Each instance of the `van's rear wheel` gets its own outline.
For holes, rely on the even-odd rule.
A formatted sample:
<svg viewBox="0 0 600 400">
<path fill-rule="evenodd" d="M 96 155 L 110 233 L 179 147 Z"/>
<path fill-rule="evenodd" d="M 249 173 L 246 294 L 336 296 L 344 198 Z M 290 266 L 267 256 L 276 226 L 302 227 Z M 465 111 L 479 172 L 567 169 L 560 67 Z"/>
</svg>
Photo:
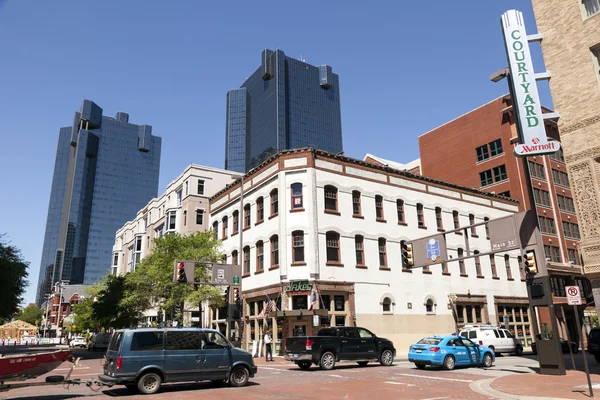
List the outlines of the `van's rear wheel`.
<svg viewBox="0 0 600 400">
<path fill-rule="evenodd" d="M 326 370 L 330 370 L 334 368 L 335 364 L 335 356 L 331 351 L 330 353 L 329 351 L 322 354 L 319 365 L 321 369 Z"/>
<path fill-rule="evenodd" d="M 312 364 L 312 363 L 308 361 L 301 361 L 296 364 L 298 365 L 300 369 L 305 370 L 309 370 Z"/>
<path fill-rule="evenodd" d="M 143 394 L 152 394 L 156 393 L 159 389 L 162 382 L 161 378 L 157 373 L 151 372 L 142 376 L 139 380 L 137 386 L 138 390 Z"/>
</svg>

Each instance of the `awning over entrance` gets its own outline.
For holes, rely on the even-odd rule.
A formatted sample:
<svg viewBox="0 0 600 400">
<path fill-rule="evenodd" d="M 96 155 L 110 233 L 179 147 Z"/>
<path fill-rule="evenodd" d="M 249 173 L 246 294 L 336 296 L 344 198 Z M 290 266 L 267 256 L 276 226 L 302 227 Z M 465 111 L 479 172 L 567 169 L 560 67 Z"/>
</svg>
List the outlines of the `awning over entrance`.
<svg viewBox="0 0 600 400">
<path fill-rule="evenodd" d="M 328 309 L 315 309 L 313 310 L 292 310 L 274 311 L 270 312 L 268 316 L 272 318 L 283 317 L 291 317 L 319 315 L 320 316 L 328 316 Z"/>
</svg>

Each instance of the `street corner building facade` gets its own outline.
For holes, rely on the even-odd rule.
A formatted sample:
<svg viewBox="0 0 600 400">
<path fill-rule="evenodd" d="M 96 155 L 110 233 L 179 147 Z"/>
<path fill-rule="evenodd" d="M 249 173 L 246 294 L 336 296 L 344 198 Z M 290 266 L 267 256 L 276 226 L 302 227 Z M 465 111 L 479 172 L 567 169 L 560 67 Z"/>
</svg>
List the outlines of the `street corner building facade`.
<svg viewBox="0 0 600 400">
<path fill-rule="evenodd" d="M 151 252 L 154 239 L 167 234 L 177 233 L 184 235 L 205 231 L 209 228 L 209 198 L 236 179 L 241 174 L 220 169 L 193 164 L 191 164 L 178 177 L 168 184 L 164 193 L 160 196 L 151 200 L 137 211 L 135 218 L 125 223 L 113 233 L 112 260 L 110 267 L 112 274 L 123 275 L 134 270 L 137 264 L 147 255 Z M 158 310 L 152 309 L 145 312 L 148 323 L 158 321 L 159 315 Z"/>
<path fill-rule="evenodd" d="M 288 56 L 281 50 L 266 50 L 262 51 L 261 64 L 251 76 L 237 89 L 230 90 L 227 94 L 226 121 L 225 169 L 240 172 L 246 172 L 260 164 L 267 158 L 280 150 L 308 147 L 314 147 L 334 153 L 343 152 L 339 78 L 328 65 L 315 66 Z"/>
<path fill-rule="evenodd" d="M 532 0 L 539 33 L 543 34 L 542 49 L 547 71 L 551 73 L 550 87 L 554 105 L 560 115 L 559 124 L 566 163 L 570 174 L 576 208 L 581 229 L 581 250 L 585 273 L 592 279 L 596 304 L 600 301 L 600 90 L 600 0 L 554 1 Z"/>
<path fill-rule="evenodd" d="M 512 214 L 520 209 L 515 200 L 381 166 L 315 149 L 299 149 L 280 152 L 245 175 L 242 200 L 239 179 L 210 199 L 210 220 L 222 243 L 229 264 L 242 264 L 243 346 L 251 350 L 267 329 L 273 333 L 276 351 L 282 352 L 286 336 L 315 334 L 319 328 L 334 326 L 361 326 L 393 341 L 400 352 L 406 352 L 410 343 L 430 334 L 448 334 L 465 325 L 494 323 L 510 316 L 510 328 L 526 347 L 532 342 L 524 272 L 518 250 L 480 257 L 476 254 L 491 251 L 486 226 L 475 227 L 467 234 L 470 247 L 465 248 L 465 235 L 456 233 L 448 234 L 448 254 L 455 258 L 471 254 L 474 258 L 414 269 L 404 267 L 401 255 L 402 242 Z"/>
<path fill-rule="evenodd" d="M 60 128 L 39 276 L 36 303 L 40 306 L 50 293 L 55 282 L 64 281 L 74 284 L 91 284 L 109 272 L 107 262 L 110 258 L 115 231 L 126 221 L 134 216 L 143 205 L 157 194 L 161 151 L 161 138 L 153 135 L 151 126 L 129 123 L 129 114 L 119 111 L 114 118 L 104 116 L 102 108 L 89 100 L 84 100 L 80 110 L 75 113 L 72 126 Z"/>
</svg>

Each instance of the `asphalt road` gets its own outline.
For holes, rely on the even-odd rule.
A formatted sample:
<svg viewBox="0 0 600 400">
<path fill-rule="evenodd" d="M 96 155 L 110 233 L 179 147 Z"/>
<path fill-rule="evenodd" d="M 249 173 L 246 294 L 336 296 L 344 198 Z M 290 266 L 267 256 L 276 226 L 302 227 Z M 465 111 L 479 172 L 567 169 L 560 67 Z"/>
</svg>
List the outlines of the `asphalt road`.
<svg viewBox="0 0 600 400">
<path fill-rule="evenodd" d="M 144 396 L 130 392 L 123 387 L 106 388 L 95 392 L 84 385 L 65 388 L 61 385 L 15 389 L 0 394 L 6 398 L 50 400 L 59 400 L 82 397 L 93 397 L 101 399 L 115 397 L 154 399 L 196 399 L 201 396 L 203 400 L 236 398 L 251 399 L 337 399 L 416 399 L 425 400 L 460 399 L 489 399 L 490 397 L 474 392 L 470 386 L 473 382 L 506 375 L 528 373 L 535 370 L 537 362 L 534 356 L 514 357 L 498 357 L 492 368 L 461 368 L 451 371 L 429 368 L 418 371 L 411 362 L 397 361 L 392 367 L 384 367 L 374 363 L 362 368 L 353 363 L 339 364 L 333 371 L 323 371 L 315 367 L 308 371 L 302 371 L 292 364 L 278 357 L 274 363 L 256 359 L 258 373 L 248 386 L 241 388 L 231 388 L 203 382 L 199 383 L 165 384 L 156 395 Z M 82 358 L 71 377 L 84 381 L 95 378 L 101 370 L 102 354 L 77 350 L 73 354 Z M 53 375 L 68 373 L 69 364 L 65 364 L 52 372 Z M 583 368 L 582 358 L 580 353 L 576 362 Z M 596 363 L 593 359 L 589 363 L 597 370 Z M 571 362 L 567 353 L 565 360 Z"/>
</svg>

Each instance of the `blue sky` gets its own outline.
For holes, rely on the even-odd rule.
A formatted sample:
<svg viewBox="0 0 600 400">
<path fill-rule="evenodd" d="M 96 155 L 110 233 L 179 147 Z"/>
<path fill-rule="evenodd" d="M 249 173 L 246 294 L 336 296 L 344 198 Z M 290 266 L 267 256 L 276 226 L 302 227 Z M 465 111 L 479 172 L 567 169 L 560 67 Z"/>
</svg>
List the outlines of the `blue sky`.
<svg viewBox="0 0 600 400">
<path fill-rule="evenodd" d="M 288 55 L 315 65 L 329 64 L 340 77 L 344 149 L 347 156 L 362 158 L 367 151 L 402 163 L 418 158 L 417 136 L 507 92 L 506 82 L 490 83 L 489 75 L 507 65 L 500 26 L 500 14 L 514 7 L 525 14 L 527 33 L 537 32 L 530 2 L 521 0 L 401 1 L 261 1 L 233 0 L 220 2 L 190 1 L 65 1 L 0 0 L 0 176 L 2 221 L 0 228 L 30 263 L 30 285 L 25 301 L 34 301 L 59 127 L 69 126 L 84 97 L 95 101 L 109 117 L 120 111 L 128 112 L 132 123 L 153 125 L 153 133 L 163 138 L 159 194 L 190 162 L 222 168 L 224 162 L 225 92 L 240 85 L 259 65 L 261 50 L 280 48 Z M 532 47 L 536 71 L 544 69 L 538 44 Z M 547 84 L 539 85 L 544 105 L 552 106 Z"/>
</svg>

